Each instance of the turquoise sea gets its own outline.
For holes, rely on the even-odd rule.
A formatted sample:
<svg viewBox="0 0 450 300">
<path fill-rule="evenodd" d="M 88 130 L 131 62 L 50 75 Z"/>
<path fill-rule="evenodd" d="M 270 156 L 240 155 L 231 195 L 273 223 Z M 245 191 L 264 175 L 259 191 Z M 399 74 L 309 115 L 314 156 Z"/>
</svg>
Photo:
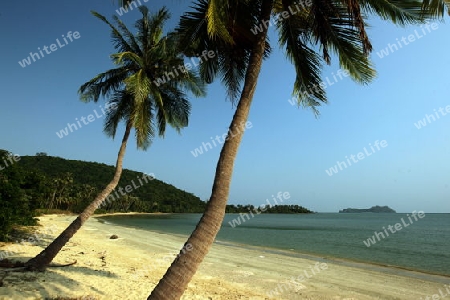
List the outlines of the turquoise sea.
<svg viewBox="0 0 450 300">
<path fill-rule="evenodd" d="M 332 259 L 340 259 L 392 266 L 429 273 L 450 276 L 450 214 L 427 214 L 422 218 L 413 218 L 405 213 L 389 214 L 358 213 L 352 214 L 325 213 L 292 215 L 284 214 L 263 214 L 245 217 L 245 222 L 240 219 L 241 225 L 234 224 L 234 228 L 228 223 L 235 219 L 240 218 L 240 214 L 227 214 L 216 240 L 217 243 L 228 244 L 238 244 L 243 247 L 257 247 L 264 251 L 269 251 L 291 256 L 299 256 L 307 254 Z M 99 218 L 104 221 L 121 226 L 130 226 L 152 231 L 188 236 L 192 232 L 201 216 L 200 214 L 164 214 L 162 215 L 111 216 Z M 376 243 L 367 246 L 369 237 Z M 402 224 L 400 230 L 394 230 L 397 223 Z M 392 231 L 388 230 L 391 224 Z M 378 237 L 374 236 L 377 231 Z"/>
</svg>

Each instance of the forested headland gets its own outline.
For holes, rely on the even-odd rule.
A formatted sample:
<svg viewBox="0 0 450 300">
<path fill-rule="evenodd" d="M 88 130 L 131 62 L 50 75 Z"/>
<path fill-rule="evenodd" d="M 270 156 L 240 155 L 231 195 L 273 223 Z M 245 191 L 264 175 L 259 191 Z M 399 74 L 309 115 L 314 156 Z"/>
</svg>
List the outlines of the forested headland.
<svg viewBox="0 0 450 300">
<path fill-rule="evenodd" d="M 71 160 L 50 156 L 43 152 L 39 152 L 34 156 L 15 156 L 8 151 L 0 149 L 0 161 L 2 168 L 0 172 L 0 204 L 2 208 L 0 212 L 0 240 L 5 240 L 15 225 L 36 225 L 35 217 L 43 213 L 80 213 L 110 181 L 114 174 L 115 167 L 100 163 Z M 118 187 L 95 213 L 137 212 L 156 213 L 202 213 L 205 209 L 207 203 L 193 194 L 166 183 L 148 174 L 124 169 Z M 267 208 L 264 213 L 311 213 L 308 209 L 298 205 L 275 205 Z M 234 213 L 247 212 L 255 207 L 251 205 L 227 205 L 226 213 Z"/>
</svg>

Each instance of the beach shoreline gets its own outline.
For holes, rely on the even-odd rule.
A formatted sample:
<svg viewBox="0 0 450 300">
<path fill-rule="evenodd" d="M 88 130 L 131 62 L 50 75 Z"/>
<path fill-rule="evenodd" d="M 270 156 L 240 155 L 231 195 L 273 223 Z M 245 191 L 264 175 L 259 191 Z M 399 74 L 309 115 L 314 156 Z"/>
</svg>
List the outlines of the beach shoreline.
<svg viewBox="0 0 450 300">
<path fill-rule="evenodd" d="M 167 213 L 157 212 L 153 213 L 137 212 L 125 212 L 127 213 L 121 212 L 117 212 L 119 213 L 109 213 L 99 214 L 95 214 L 91 217 L 96 218 L 102 217 L 119 216 L 137 216 L 156 215 L 169 215 L 174 213 Z"/>
<path fill-rule="evenodd" d="M 450 284 L 450 278 L 448 277 L 378 266 L 367 269 L 367 263 L 363 267 L 317 257 L 294 257 L 257 249 L 225 244 L 219 241 L 214 243 L 213 247 L 190 284 L 182 299 L 318 299 L 348 300 L 355 299 L 418 299 L 435 294 L 446 284 Z M 77 264 L 66 268 L 52 268 L 44 273 L 9 273 L 3 281 L 5 286 L 0 287 L 0 299 L 42 299 L 59 297 L 75 297 L 90 296 L 94 299 L 145 299 L 165 272 L 186 241 L 185 237 L 103 223 L 96 218 L 106 215 L 94 215 L 80 230 L 55 258 L 55 263 L 67 263 L 77 259 Z M 10 258 L 24 261 L 40 252 L 61 230 L 65 229 L 76 216 L 60 215 L 46 215 L 39 218 L 43 226 L 38 228 L 39 233 L 51 227 L 56 231 L 37 244 L 23 243 Z M 327 265 L 327 269 L 319 269 L 321 263 Z M 118 235 L 118 239 L 109 239 L 112 234 Z M 0 251 L 4 251 L 5 245 Z"/>
<path fill-rule="evenodd" d="M 316 260 L 320 260 L 322 259 L 329 263 L 333 263 L 366 269 L 371 269 L 389 273 L 422 278 L 425 276 L 431 276 L 446 277 L 450 279 L 450 272 L 440 272 L 436 270 L 421 268 L 415 268 L 411 266 L 396 264 L 392 262 L 384 262 L 373 260 L 368 260 L 339 256 L 328 253 L 312 252 L 308 252 L 298 249 L 282 249 L 277 247 L 265 245 L 265 246 L 252 244 L 229 240 L 218 240 L 219 236 L 215 239 L 215 244 L 228 246 L 236 246 L 248 249 L 283 255 L 300 258 Z M 153 228 L 147 228 L 146 226 L 129 224 L 125 222 L 114 222 L 114 218 L 109 218 L 106 222 L 111 223 L 115 225 L 133 228 L 142 228 L 148 231 L 167 234 L 180 237 L 187 239 L 190 233 L 174 233 L 173 231 L 161 230 Z M 100 220 L 103 217 L 126 216 L 140 216 L 170 215 L 177 215 L 177 213 L 113 213 L 99 216 Z M 404 274 L 401 273 L 405 270 Z"/>
</svg>

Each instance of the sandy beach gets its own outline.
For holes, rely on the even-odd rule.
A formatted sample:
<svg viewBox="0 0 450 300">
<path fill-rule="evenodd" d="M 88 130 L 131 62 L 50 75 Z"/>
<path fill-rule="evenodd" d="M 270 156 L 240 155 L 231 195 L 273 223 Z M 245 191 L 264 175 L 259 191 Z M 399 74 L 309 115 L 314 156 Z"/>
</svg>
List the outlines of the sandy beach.
<svg viewBox="0 0 450 300">
<path fill-rule="evenodd" d="M 370 265 L 327 260 L 317 257 L 290 257 L 255 248 L 245 248 L 222 243 L 218 241 L 213 247 L 185 293 L 182 299 L 313 299 L 351 300 L 360 299 L 419 299 L 446 291 L 446 285 L 450 285 L 450 278 Z M 86 300 L 90 299 L 145 299 L 164 273 L 185 242 L 183 237 L 106 224 L 92 217 L 64 248 L 53 262 L 62 264 L 77 260 L 75 265 L 63 268 L 50 268 L 44 273 L 31 273 L 9 272 L 0 286 L 0 299 L 50 299 L 58 297 L 82 297 Z M 0 250 L 8 254 L 7 258 L 24 261 L 40 252 L 47 243 L 67 226 L 76 217 L 63 215 L 48 215 L 39 218 L 41 225 L 31 242 L 3 246 Z M 118 235 L 118 239 L 109 239 L 112 234 Z M 0 269 L 0 280 L 5 272 Z"/>
</svg>

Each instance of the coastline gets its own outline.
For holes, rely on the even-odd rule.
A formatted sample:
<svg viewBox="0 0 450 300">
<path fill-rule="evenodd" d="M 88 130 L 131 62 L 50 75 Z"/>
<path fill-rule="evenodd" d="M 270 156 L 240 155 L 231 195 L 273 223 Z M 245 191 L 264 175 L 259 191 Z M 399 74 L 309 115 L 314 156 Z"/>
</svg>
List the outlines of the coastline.
<svg viewBox="0 0 450 300">
<path fill-rule="evenodd" d="M 370 269 L 347 265 L 347 263 L 310 256 L 306 258 L 275 253 L 226 244 L 219 241 L 214 243 L 212 249 L 194 277 L 182 299 L 302 299 L 323 300 L 327 299 L 340 300 L 363 299 L 418 299 L 435 294 L 446 284 L 450 284 L 450 278 L 378 266 Z M 4 286 L 0 288 L 0 299 L 36 299 L 58 297 L 70 297 L 93 296 L 97 299 L 145 299 L 164 273 L 185 242 L 186 238 L 155 232 L 103 223 L 92 217 L 79 231 L 55 259 L 54 263 L 66 263 L 76 259 L 78 264 L 65 268 L 50 268 L 46 273 L 10 273 L 4 280 Z M 44 246 L 73 220 L 76 216 L 52 215 L 40 216 L 42 226 L 38 231 L 43 232 L 51 226 L 58 229 L 51 236 L 36 244 L 24 243 L 11 259 L 25 260 L 40 252 Z M 318 269 L 319 263 L 326 263 L 327 269 Z M 108 238 L 114 233 L 120 238 L 113 240 Z M 404 276 L 406 273 L 415 273 L 419 276 Z"/>
<path fill-rule="evenodd" d="M 215 244 L 231 247 L 236 247 L 251 250 L 260 251 L 265 253 L 269 253 L 277 255 L 285 256 L 289 258 L 297 258 L 317 261 L 339 265 L 366 270 L 371 270 L 384 273 L 416 278 L 445 283 L 450 283 L 450 275 L 443 274 L 399 266 L 365 261 L 354 259 L 349 259 L 338 257 L 321 255 L 314 253 L 308 253 L 292 252 L 285 250 L 267 247 L 240 244 L 229 242 L 215 241 Z"/>
<path fill-rule="evenodd" d="M 94 218 L 102 217 L 115 216 L 126 216 L 143 215 L 168 215 L 173 213 L 163 213 L 159 212 L 153 213 L 135 212 L 128 212 L 126 213 L 111 213 L 99 214 L 95 214 L 91 217 Z"/>
<path fill-rule="evenodd" d="M 244 239 L 231 237 L 228 228 L 222 228 L 215 242 L 216 244 L 237 246 L 248 249 L 300 258 L 313 259 L 324 259 L 328 262 L 345 265 L 375 270 L 379 270 L 382 272 L 388 272 L 394 274 L 403 274 L 400 272 L 405 271 L 405 276 L 415 275 L 418 274 L 420 278 L 426 275 L 450 277 L 450 270 L 446 267 L 448 264 L 437 262 L 440 266 L 433 265 L 432 260 L 427 264 L 416 264 L 414 256 L 411 260 L 403 260 L 401 264 L 393 254 L 388 257 L 382 257 L 360 255 L 351 248 L 356 244 L 349 244 L 346 246 L 351 254 L 342 254 L 342 246 L 340 252 L 332 251 L 318 247 L 305 247 L 297 245 L 281 244 L 275 244 L 268 240 L 263 243 L 259 243 L 266 238 L 262 235 L 255 239 Z M 114 219 L 114 215 L 110 218 L 101 219 L 109 223 L 121 226 L 144 229 L 149 231 L 182 237 L 186 240 L 193 230 L 196 223 L 191 220 L 189 225 L 192 229 L 184 230 L 180 230 L 181 227 L 187 227 L 188 223 L 183 225 L 174 230 L 169 230 L 160 226 L 147 226 L 143 223 L 134 223 L 132 214 L 129 218 L 122 218 Z M 314 239 L 313 242 L 307 242 L 312 245 L 317 244 L 327 245 L 327 241 Z M 239 214 L 228 214 L 228 221 L 235 216 L 239 216 Z M 393 213 L 401 219 L 402 213 Z M 227 215 L 224 222 L 225 227 L 226 227 Z M 174 216 L 183 214 L 173 213 Z M 359 236 L 361 240 L 366 237 Z M 144 220 L 148 220 L 144 214 Z M 408 271 L 412 271 L 411 275 Z M 338 213 L 331 213 L 336 215 Z M 271 214 L 276 216 L 277 214 Z"/>
</svg>

